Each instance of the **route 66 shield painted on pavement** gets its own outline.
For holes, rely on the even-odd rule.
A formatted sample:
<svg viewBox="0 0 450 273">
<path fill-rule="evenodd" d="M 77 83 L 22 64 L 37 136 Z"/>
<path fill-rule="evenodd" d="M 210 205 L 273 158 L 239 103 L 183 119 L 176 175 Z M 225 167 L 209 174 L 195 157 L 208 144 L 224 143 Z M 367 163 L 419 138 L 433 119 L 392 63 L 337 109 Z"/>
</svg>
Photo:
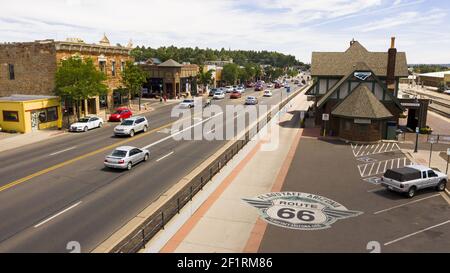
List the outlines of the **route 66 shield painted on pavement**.
<svg viewBox="0 0 450 273">
<path fill-rule="evenodd" d="M 274 225 L 290 229 L 303 230 L 318 230 L 330 228 L 332 224 L 339 220 L 359 216 L 363 212 L 349 210 L 339 203 L 328 198 L 313 194 L 296 192 L 279 192 L 265 194 L 249 199 L 242 200 L 258 209 L 261 217 L 267 222 Z"/>
</svg>

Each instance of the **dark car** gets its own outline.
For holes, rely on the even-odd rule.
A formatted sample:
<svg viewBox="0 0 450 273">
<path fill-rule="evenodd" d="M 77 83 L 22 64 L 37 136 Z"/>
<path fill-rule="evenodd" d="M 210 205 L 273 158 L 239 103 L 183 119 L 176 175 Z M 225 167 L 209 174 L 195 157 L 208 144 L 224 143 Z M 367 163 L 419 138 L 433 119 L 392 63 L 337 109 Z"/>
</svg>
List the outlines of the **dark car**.
<svg viewBox="0 0 450 273">
<path fill-rule="evenodd" d="M 109 117 L 109 121 L 114 122 L 118 122 L 126 119 L 131 117 L 133 115 L 131 110 L 125 107 L 119 107 L 121 108 L 117 108 L 115 112 Z"/>
<path fill-rule="evenodd" d="M 264 89 L 262 85 L 256 85 L 255 87 L 255 91 L 263 91 L 263 89 Z"/>
<path fill-rule="evenodd" d="M 247 88 L 252 88 L 256 85 L 252 82 L 248 82 L 246 85 Z"/>
<path fill-rule="evenodd" d="M 216 88 L 214 88 L 209 91 L 209 95 L 210 97 L 214 96 L 214 94 L 218 91 L 220 91 Z"/>
</svg>

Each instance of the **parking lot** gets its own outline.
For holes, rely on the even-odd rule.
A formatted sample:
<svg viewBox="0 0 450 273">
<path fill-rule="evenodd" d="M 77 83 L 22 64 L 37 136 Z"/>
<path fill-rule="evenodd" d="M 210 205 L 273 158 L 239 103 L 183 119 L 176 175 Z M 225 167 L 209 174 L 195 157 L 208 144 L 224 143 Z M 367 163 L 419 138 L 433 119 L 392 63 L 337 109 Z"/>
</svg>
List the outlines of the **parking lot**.
<svg viewBox="0 0 450 273">
<path fill-rule="evenodd" d="M 339 142 L 325 141 L 302 137 L 284 183 L 282 191 L 309 193 L 329 198 L 343 205 L 349 210 L 363 212 L 358 216 L 339 220 L 328 229 L 318 230 L 297 230 L 268 225 L 259 249 L 260 252 L 444 252 L 450 251 L 450 207 L 443 194 L 432 189 L 419 192 L 412 200 L 402 195 L 386 190 L 378 184 L 378 179 L 387 168 L 404 166 L 412 163 L 396 144 L 359 147 Z"/>
</svg>

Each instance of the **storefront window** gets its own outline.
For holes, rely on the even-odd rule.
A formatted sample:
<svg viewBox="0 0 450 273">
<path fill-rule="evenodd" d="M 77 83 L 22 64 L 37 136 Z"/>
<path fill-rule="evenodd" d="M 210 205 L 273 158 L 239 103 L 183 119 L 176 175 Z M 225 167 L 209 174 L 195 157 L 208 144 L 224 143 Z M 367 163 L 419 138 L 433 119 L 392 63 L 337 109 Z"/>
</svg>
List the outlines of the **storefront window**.
<svg viewBox="0 0 450 273">
<path fill-rule="evenodd" d="M 40 123 L 44 123 L 56 121 L 58 120 L 58 116 L 57 107 L 49 107 L 51 108 L 42 109 L 39 113 L 39 117 L 38 115 L 39 121 Z"/>
<path fill-rule="evenodd" d="M 4 121 L 13 122 L 19 122 L 19 115 L 17 111 L 3 111 L 3 119 Z"/>
</svg>

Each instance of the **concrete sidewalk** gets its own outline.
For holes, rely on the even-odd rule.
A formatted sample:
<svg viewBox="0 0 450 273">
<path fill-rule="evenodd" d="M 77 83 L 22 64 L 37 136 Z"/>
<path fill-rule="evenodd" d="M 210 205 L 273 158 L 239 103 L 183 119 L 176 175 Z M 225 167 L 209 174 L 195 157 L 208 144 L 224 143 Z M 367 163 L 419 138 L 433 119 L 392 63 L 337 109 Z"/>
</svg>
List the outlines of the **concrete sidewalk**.
<svg viewBox="0 0 450 273">
<path fill-rule="evenodd" d="M 168 242 L 160 251 L 165 253 L 176 252 L 189 253 L 212 252 L 225 252 L 229 253 L 256 252 L 263 235 L 266 226 L 259 219 L 253 208 L 242 201 L 242 198 L 250 198 L 261 194 L 280 190 L 296 150 L 297 145 L 303 132 L 300 128 L 299 111 L 308 109 L 310 103 L 306 101 L 306 97 L 303 93 L 292 100 L 288 112 L 280 117 L 279 125 L 279 144 L 276 150 L 266 151 L 260 148 L 268 140 L 257 141 L 245 156 L 200 207 L 194 214 Z"/>
<path fill-rule="evenodd" d="M 38 130 L 40 131 L 31 132 L 27 134 L 18 134 L 0 133 L 0 152 L 24 146 L 29 144 L 33 144 L 39 142 L 57 137 L 67 133 L 63 130 Z"/>
</svg>

